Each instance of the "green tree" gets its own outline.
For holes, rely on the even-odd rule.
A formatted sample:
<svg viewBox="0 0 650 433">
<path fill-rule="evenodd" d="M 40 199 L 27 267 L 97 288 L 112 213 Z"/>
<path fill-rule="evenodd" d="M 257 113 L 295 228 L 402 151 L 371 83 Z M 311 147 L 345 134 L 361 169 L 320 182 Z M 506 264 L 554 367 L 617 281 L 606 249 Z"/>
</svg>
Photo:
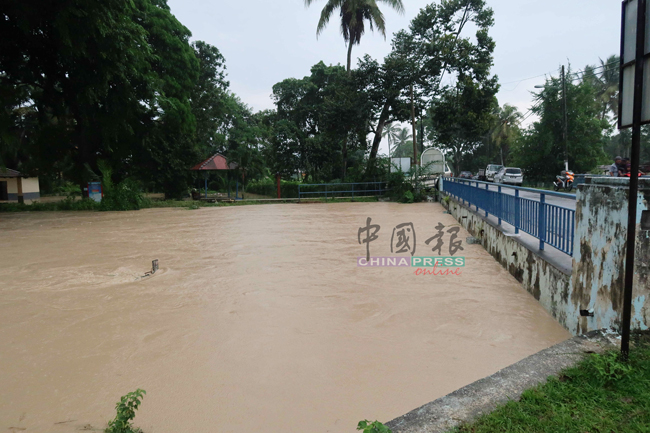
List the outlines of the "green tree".
<svg viewBox="0 0 650 433">
<path fill-rule="evenodd" d="M 345 41 L 348 45 L 347 62 L 347 71 L 351 71 L 351 55 L 353 45 L 360 44 L 361 37 L 365 32 L 365 21 L 367 21 L 371 30 L 375 28 L 385 37 L 385 22 L 383 14 L 376 2 L 382 2 L 392 7 L 399 12 L 403 13 L 404 7 L 401 0 L 328 0 L 322 11 L 317 28 L 317 36 L 323 31 L 335 10 L 340 9 L 341 25 L 341 32 Z M 310 5 L 316 0 L 305 0 L 306 7 Z"/>
<path fill-rule="evenodd" d="M 0 42 L 0 85 L 3 110 L 0 119 L 2 147 L 10 150 L 1 157 L 16 167 L 46 173 L 61 172 L 83 187 L 87 181 L 99 177 L 98 161 L 103 160 L 112 167 L 113 179 L 116 183 L 127 177 L 135 176 L 159 187 L 173 195 L 179 195 L 187 185 L 188 169 L 197 156 L 194 140 L 195 122 L 190 105 L 190 96 L 198 77 L 198 61 L 189 42 L 190 33 L 171 13 L 165 0 L 104 1 L 90 0 L 84 3 L 27 1 L 3 3 L 0 30 L 5 35 Z"/>
<path fill-rule="evenodd" d="M 600 60 L 600 67 L 588 65 L 583 73 L 582 80 L 588 83 L 595 89 L 597 102 L 600 106 L 600 116 L 601 120 L 606 120 L 610 114 L 611 123 L 614 124 L 618 119 L 618 103 L 619 81 L 620 58 L 616 54 L 608 57 L 606 61 Z"/>
<path fill-rule="evenodd" d="M 413 157 L 413 147 L 412 134 L 409 127 L 399 129 L 395 143 L 395 149 L 393 155 L 395 157 Z"/>
<path fill-rule="evenodd" d="M 295 162 L 299 165 L 293 168 L 294 173 L 300 171 L 307 173 L 315 180 L 328 180 L 345 178 L 348 166 L 359 161 L 354 155 L 359 148 L 365 150 L 370 106 L 365 93 L 357 91 L 355 75 L 346 73 L 342 66 L 327 66 L 321 62 L 312 67 L 310 76 L 299 79 L 289 78 L 273 86 L 273 96 L 277 109 L 277 119 L 286 120 L 282 128 L 283 142 L 289 130 L 291 139 L 297 141 L 297 146 L 293 147 L 297 157 L 282 160 Z"/>
<path fill-rule="evenodd" d="M 388 144 L 388 156 L 392 156 L 391 147 L 395 145 L 399 133 L 401 129 L 399 127 L 396 123 L 391 123 L 386 125 L 382 134 L 382 138 L 387 138 Z"/>
<path fill-rule="evenodd" d="M 516 164 L 526 171 L 527 177 L 542 180 L 552 180 L 563 168 L 565 144 L 563 138 L 564 123 L 563 110 L 562 84 L 560 78 L 552 77 L 547 80 L 545 88 L 535 95 L 535 104 L 531 110 L 541 118 L 535 122 L 529 130 L 525 131 L 513 150 L 513 157 Z M 608 161 L 603 149 L 606 139 L 604 135 L 609 129 L 609 122 L 602 118 L 602 106 L 597 97 L 597 91 L 587 79 L 577 83 L 567 80 L 567 125 L 568 133 L 567 142 L 569 166 L 575 173 L 588 173 L 598 165 Z"/>
<path fill-rule="evenodd" d="M 226 79 L 225 60 L 218 48 L 201 41 L 196 41 L 192 45 L 199 63 L 199 73 L 198 80 L 192 91 L 191 100 L 191 109 L 196 121 L 196 140 L 202 157 L 207 157 L 219 152 L 224 152 L 226 133 L 225 126 L 228 108 L 232 108 L 229 104 L 230 95 L 228 93 L 229 83 Z"/>
<path fill-rule="evenodd" d="M 441 99 L 449 100 L 449 89 L 442 82 L 446 74 L 452 81 L 465 77 L 471 77 L 474 82 L 493 88 L 496 82 L 490 75 L 494 42 L 488 33 L 493 23 L 493 11 L 485 5 L 485 0 L 449 0 L 440 3 L 427 5 L 411 22 L 408 31 L 398 32 L 393 39 L 393 48 L 381 66 L 375 61 L 367 57 L 360 62 L 359 75 L 363 83 L 360 87 L 369 94 L 374 104 L 373 129 L 374 137 L 368 160 L 369 172 L 373 169 L 384 126 L 394 121 L 410 121 L 412 85 L 416 112 L 425 107 L 431 108 Z M 473 33 L 466 34 L 469 28 Z"/>
<path fill-rule="evenodd" d="M 489 139 L 496 145 L 500 153 L 501 165 L 506 165 L 505 163 L 509 158 L 510 149 L 513 144 L 518 139 L 521 134 L 519 125 L 523 116 L 513 105 L 505 104 L 501 107 L 497 107 L 493 122 L 494 122 Z"/>
<path fill-rule="evenodd" d="M 493 118 L 492 113 L 497 107 L 496 94 L 498 87 L 495 77 L 482 83 L 475 82 L 472 77 L 466 76 L 459 80 L 454 88 L 448 88 L 436 102 L 430 111 L 432 127 L 429 133 L 432 140 L 441 148 L 446 150 L 450 153 L 453 164 L 453 171 L 457 173 L 461 172 L 461 163 L 465 155 L 473 154 L 483 145 L 485 137 L 489 134 Z"/>
</svg>

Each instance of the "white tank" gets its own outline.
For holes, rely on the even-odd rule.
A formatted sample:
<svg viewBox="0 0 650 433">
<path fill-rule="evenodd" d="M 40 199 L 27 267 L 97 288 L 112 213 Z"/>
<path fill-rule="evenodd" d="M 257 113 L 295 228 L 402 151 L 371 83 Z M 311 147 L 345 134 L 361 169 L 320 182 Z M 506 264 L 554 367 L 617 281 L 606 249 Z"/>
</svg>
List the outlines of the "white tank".
<svg viewBox="0 0 650 433">
<path fill-rule="evenodd" d="M 435 148 L 428 148 L 421 154 L 420 159 L 420 163 L 421 167 L 426 167 L 426 172 L 430 175 L 443 175 L 447 171 L 444 154 L 439 149 Z"/>
</svg>

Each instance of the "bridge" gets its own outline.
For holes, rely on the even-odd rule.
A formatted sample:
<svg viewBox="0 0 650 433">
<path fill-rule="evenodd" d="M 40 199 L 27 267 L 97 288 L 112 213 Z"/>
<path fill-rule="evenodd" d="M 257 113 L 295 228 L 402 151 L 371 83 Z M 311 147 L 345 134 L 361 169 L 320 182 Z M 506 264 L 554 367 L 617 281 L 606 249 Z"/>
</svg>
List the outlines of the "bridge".
<svg viewBox="0 0 650 433">
<path fill-rule="evenodd" d="M 576 195 L 450 178 L 444 178 L 441 183 L 441 193 L 449 198 L 448 211 L 471 233 L 478 238 L 487 250 L 567 329 L 575 335 L 598 329 L 617 326 L 621 319 L 623 299 L 628 179 L 603 177 L 594 177 L 579 186 Z M 650 179 L 640 179 L 637 221 L 637 251 L 635 255 L 635 289 L 633 295 L 632 327 L 639 329 L 649 329 L 650 317 L 647 311 L 650 298 Z"/>
</svg>

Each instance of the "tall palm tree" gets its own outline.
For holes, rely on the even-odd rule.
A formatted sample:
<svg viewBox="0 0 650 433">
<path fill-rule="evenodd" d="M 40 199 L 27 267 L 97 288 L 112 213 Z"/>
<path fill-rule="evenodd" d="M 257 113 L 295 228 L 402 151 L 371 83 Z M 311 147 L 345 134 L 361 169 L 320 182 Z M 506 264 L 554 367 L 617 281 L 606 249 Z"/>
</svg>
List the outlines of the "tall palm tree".
<svg viewBox="0 0 650 433">
<path fill-rule="evenodd" d="M 496 124 L 492 130 L 491 138 L 500 149 L 501 160 L 501 164 L 504 165 L 504 147 L 506 147 L 506 155 L 508 154 L 509 146 L 519 132 L 519 125 L 522 119 L 522 115 L 517 108 L 508 104 L 504 104 L 503 107 L 499 107 L 495 117 L 495 122 Z"/>
<path fill-rule="evenodd" d="M 320 35 L 328 23 L 333 13 L 336 9 L 340 9 L 341 25 L 341 32 L 345 41 L 348 45 L 347 62 L 347 71 L 349 72 L 351 68 L 351 58 L 352 46 L 360 43 L 361 36 L 365 33 L 365 19 L 369 22 L 370 29 L 374 31 L 374 26 L 386 39 L 385 26 L 385 22 L 383 14 L 379 8 L 376 2 L 382 2 L 387 4 L 402 14 L 404 11 L 402 0 L 328 0 L 322 11 L 317 28 L 317 36 Z M 316 0 L 305 0 L 305 5 L 309 6 Z"/>
<path fill-rule="evenodd" d="M 398 130 L 396 139 L 394 143 L 395 145 L 393 153 L 393 157 L 413 157 L 413 146 L 412 135 L 409 128 L 402 128 Z"/>
<path fill-rule="evenodd" d="M 388 123 L 384 128 L 381 136 L 387 138 L 388 142 L 388 156 L 391 157 L 391 145 L 394 145 L 396 143 L 400 129 L 396 123 Z"/>
</svg>

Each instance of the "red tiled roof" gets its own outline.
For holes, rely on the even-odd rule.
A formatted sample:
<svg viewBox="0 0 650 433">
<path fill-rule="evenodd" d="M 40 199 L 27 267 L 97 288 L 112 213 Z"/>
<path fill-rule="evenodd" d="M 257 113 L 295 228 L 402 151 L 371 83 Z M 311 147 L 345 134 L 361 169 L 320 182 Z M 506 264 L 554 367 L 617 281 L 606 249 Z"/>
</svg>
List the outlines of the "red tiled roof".
<svg viewBox="0 0 650 433">
<path fill-rule="evenodd" d="M 236 163 L 230 163 L 229 165 L 224 155 L 216 154 L 211 157 L 200 163 L 191 168 L 191 170 L 205 170 L 203 171 L 212 170 L 227 170 L 236 168 Z"/>
</svg>

